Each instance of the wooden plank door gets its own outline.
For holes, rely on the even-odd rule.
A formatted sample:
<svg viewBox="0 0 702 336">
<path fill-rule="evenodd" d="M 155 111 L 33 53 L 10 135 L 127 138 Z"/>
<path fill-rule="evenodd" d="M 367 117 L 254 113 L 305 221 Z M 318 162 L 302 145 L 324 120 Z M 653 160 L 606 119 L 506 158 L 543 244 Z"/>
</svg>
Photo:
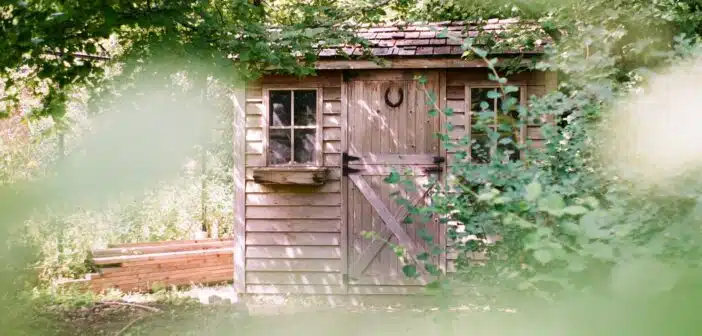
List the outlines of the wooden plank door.
<svg viewBox="0 0 702 336">
<path fill-rule="evenodd" d="M 426 251 L 429 246 L 422 238 L 425 232 L 433 236 L 436 244 L 443 239 L 439 224 L 433 221 L 422 223 L 405 223 L 406 211 L 391 195 L 395 192 L 399 192 L 416 204 L 424 202 L 432 188 L 428 184 L 431 174 L 436 177 L 436 161 L 440 154 L 440 143 L 436 135 L 440 130 L 439 116 L 430 116 L 426 93 L 421 85 L 413 79 L 411 72 L 379 72 L 377 77 L 370 73 L 352 80 L 348 84 L 348 161 L 345 177 L 348 241 L 347 266 L 350 291 L 355 286 L 393 286 L 418 283 L 407 279 L 402 270 L 403 264 L 387 241 L 412 249 Z M 410 172 L 416 187 L 415 191 L 405 191 L 400 186 L 388 184 L 383 181 L 391 171 Z M 425 86 L 438 93 L 438 73 L 425 73 L 429 81 Z M 381 237 L 368 239 L 362 232 L 373 232 Z M 400 102 L 398 89 L 402 89 L 402 99 Z M 433 262 L 440 260 L 438 255 Z"/>
</svg>

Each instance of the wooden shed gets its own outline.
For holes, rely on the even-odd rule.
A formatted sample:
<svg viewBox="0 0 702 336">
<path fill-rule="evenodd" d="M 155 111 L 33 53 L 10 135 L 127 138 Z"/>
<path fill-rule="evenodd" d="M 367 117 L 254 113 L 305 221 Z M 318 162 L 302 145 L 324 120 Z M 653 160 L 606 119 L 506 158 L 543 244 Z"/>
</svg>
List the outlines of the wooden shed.
<svg viewBox="0 0 702 336">
<path fill-rule="evenodd" d="M 413 171 L 418 183 L 436 173 L 441 181 L 452 156 L 436 136 L 450 122 L 453 126 L 450 136 L 458 138 L 470 132 L 471 112 L 495 85 L 488 77 L 488 70 L 482 60 L 463 60 L 461 45 L 438 34 L 437 29 L 465 37 L 475 32 L 461 22 L 423 25 L 368 27 L 359 32 L 373 44 L 372 52 L 388 61 L 381 65 L 371 61 L 343 59 L 321 49 L 317 75 L 303 78 L 271 74 L 247 85 L 236 97 L 234 153 L 235 163 L 235 289 L 242 294 L 402 294 L 418 292 L 426 279 L 410 280 L 403 275 L 401 263 L 383 239 L 368 239 L 361 234 L 365 231 L 377 232 L 388 241 L 421 248 L 425 244 L 412 226 L 402 224 L 403 210 L 390 197 L 393 187 L 382 181 L 392 169 Z M 538 96 L 556 88 L 556 74 L 545 72 L 523 72 L 508 78 L 508 84 L 519 87 L 518 98 L 523 105 L 532 94 Z M 453 115 L 430 114 L 425 87 L 435 92 L 440 106 L 453 108 Z M 521 142 L 525 139 L 540 140 L 538 125 L 524 127 L 515 135 Z M 540 50 L 523 50 L 497 56 L 503 59 L 515 57 L 538 57 Z M 447 244 L 444 225 L 436 224 L 430 230 L 439 244 Z M 500 31 L 513 21 L 494 21 L 480 29 Z M 442 255 L 437 261 L 444 271 L 451 272 L 451 256 Z M 420 203 L 428 190 L 420 189 L 411 199 Z M 423 86 L 414 78 L 423 75 L 428 81 Z M 346 50 L 353 55 L 354 48 Z"/>
</svg>

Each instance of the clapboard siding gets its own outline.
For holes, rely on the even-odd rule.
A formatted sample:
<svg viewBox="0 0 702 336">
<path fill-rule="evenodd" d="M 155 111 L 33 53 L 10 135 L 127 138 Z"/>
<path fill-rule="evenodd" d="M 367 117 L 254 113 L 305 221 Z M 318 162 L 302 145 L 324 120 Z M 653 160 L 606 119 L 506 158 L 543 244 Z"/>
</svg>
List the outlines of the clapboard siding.
<svg viewBox="0 0 702 336">
<path fill-rule="evenodd" d="M 276 193 L 272 194 L 250 194 L 246 195 L 246 204 L 253 206 L 266 206 L 270 207 L 285 206 L 337 206 L 341 205 L 341 195 L 337 193 L 327 194 L 316 193 L 312 194 L 286 193 Z"/>
<path fill-rule="evenodd" d="M 420 282 L 412 281 L 391 284 L 386 281 L 374 282 L 365 278 L 363 283 L 354 283 L 347 287 L 343 285 L 342 274 L 347 266 L 348 258 L 345 254 L 348 233 L 344 227 L 341 166 L 341 154 L 347 145 L 345 140 L 347 114 L 353 116 L 346 94 L 347 90 L 340 71 L 320 71 L 317 76 L 305 77 L 267 75 L 247 86 L 245 94 L 245 173 L 241 182 L 245 191 L 245 276 L 247 294 L 266 294 L 400 294 L 421 293 L 423 289 Z M 316 88 L 321 96 L 317 102 L 321 149 L 320 164 L 329 169 L 326 184 L 319 186 L 279 186 L 258 184 L 252 179 L 255 167 L 266 166 L 266 104 L 263 93 L 267 89 L 292 89 L 296 88 Z M 449 136 L 456 141 L 469 132 L 470 115 L 466 108 L 466 85 L 472 83 L 488 84 L 488 70 L 470 69 L 451 69 L 442 74 L 442 81 L 446 86 L 441 90 L 442 106 L 452 108 L 453 114 L 443 119 L 453 126 Z M 509 83 L 526 87 L 526 97 L 543 95 L 549 86 L 548 76 L 536 72 L 518 74 L 509 78 Z M 384 80 L 407 79 L 408 73 L 389 70 L 378 70 L 369 72 L 359 71 L 358 77 L 380 78 Z M 543 138 L 537 125 L 529 125 L 524 133 L 528 139 L 539 141 Z M 449 254 L 446 267 L 449 271 L 454 269 L 455 254 Z M 408 139 L 407 146 L 419 145 L 428 139 Z M 451 154 L 457 150 L 448 150 L 450 160 Z M 411 92 L 408 99 L 415 99 Z"/>
<path fill-rule="evenodd" d="M 326 206 L 261 206 L 247 205 L 246 210 L 246 218 L 259 219 L 276 219 L 280 218 L 299 219 L 333 219 L 340 218 L 341 214 L 340 208 L 338 205 Z"/>
<path fill-rule="evenodd" d="M 285 246 L 247 246 L 246 255 L 247 253 L 247 258 L 270 259 L 333 259 L 340 258 L 341 253 L 340 248 L 331 246 L 297 246 L 293 247 Z"/>
<path fill-rule="evenodd" d="M 337 115 L 341 114 L 341 102 L 337 101 L 331 101 L 325 100 L 323 104 L 323 113 L 326 115 Z M 324 90 L 325 93 L 328 90 Z"/>
<path fill-rule="evenodd" d="M 281 232 L 285 233 L 304 232 L 318 232 L 322 233 L 333 232 L 340 232 L 341 225 L 341 221 L 336 219 L 260 219 L 248 219 L 246 225 L 247 232 Z"/>
<path fill-rule="evenodd" d="M 330 286 L 320 285 L 247 285 L 247 293 L 256 294 L 277 294 L 281 295 L 294 294 L 319 295 L 338 295 L 345 294 L 345 288 L 341 285 Z"/>
<path fill-rule="evenodd" d="M 248 141 L 246 144 L 246 154 L 263 154 L 264 150 L 263 149 L 263 142 L 261 141 Z"/>
<path fill-rule="evenodd" d="M 258 284 L 279 285 L 294 285 L 298 284 L 309 285 L 342 285 L 342 277 L 340 273 L 313 272 L 305 273 L 294 273 L 272 272 L 249 272 L 247 275 L 247 283 L 254 285 Z"/>
<path fill-rule="evenodd" d="M 262 233 L 258 232 L 247 233 L 246 240 L 247 245 L 252 246 L 266 246 L 270 245 L 283 246 L 335 246 L 339 245 L 339 233 L 314 233 L 284 232 L 276 233 L 266 232 Z"/>
<path fill-rule="evenodd" d="M 272 259 L 266 258 L 262 259 L 252 258 L 247 255 L 247 271 L 283 272 L 328 272 L 332 273 L 341 272 L 341 260 L 337 258 L 331 259 L 305 259 L 301 258 L 297 259 Z"/>
<path fill-rule="evenodd" d="M 289 192 L 297 193 L 336 193 L 340 192 L 340 181 L 329 181 L 321 186 L 305 186 L 283 185 L 265 185 L 259 184 L 253 181 L 246 181 L 246 193 L 291 193 Z"/>
<path fill-rule="evenodd" d="M 248 293 L 269 294 L 277 292 L 277 285 L 289 286 L 298 284 L 309 285 L 341 285 L 341 188 L 340 154 L 342 150 L 342 138 L 341 74 L 337 72 L 322 72 L 318 76 L 303 78 L 288 76 L 265 76 L 247 91 L 246 126 L 247 169 L 245 173 L 246 229 L 246 289 Z M 253 179 L 253 167 L 265 166 L 265 113 L 264 90 L 273 88 L 317 88 L 322 96 L 318 123 L 321 134 L 322 165 L 329 167 L 326 184 L 320 186 L 279 186 L 258 184 Z M 309 288 L 301 290 L 310 292 Z"/>
</svg>

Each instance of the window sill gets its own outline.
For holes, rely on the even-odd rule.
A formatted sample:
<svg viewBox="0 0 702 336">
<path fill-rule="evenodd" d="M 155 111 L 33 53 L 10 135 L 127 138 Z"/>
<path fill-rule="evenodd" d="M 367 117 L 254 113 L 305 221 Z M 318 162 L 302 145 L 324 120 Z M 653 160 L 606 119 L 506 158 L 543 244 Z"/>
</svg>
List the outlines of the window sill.
<svg viewBox="0 0 702 336">
<path fill-rule="evenodd" d="M 262 168 L 254 168 L 253 173 L 253 178 L 256 183 L 268 185 L 313 185 L 320 186 L 326 183 L 328 176 L 328 169 L 323 167 L 266 167 Z"/>
</svg>

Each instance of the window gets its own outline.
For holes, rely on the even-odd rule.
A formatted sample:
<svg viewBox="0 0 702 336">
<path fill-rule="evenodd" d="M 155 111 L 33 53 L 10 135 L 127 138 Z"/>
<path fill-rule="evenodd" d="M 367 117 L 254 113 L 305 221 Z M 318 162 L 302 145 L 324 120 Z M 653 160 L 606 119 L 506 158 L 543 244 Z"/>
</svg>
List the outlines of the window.
<svg viewBox="0 0 702 336">
<path fill-rule="evenodd" d="M 317 98 L 317 90 L 311 89 L 304 90 L 268 90 L 268 138 L 267 161 L 269 165 L 313 165 L 318 163 L 317 154 L 318 149 Z"/>
<path fill-rule="evenodd" d="M 471 161 L 477 163 L 488 163 L 498 150 L 508 155 L 509 160 L 520 160 L 520 153 L 517 146 L 520 140 L 521 127 L 519 125 L 519 115 L 518 106 L 520 102 L 520 90 L 508 93 L 507 96 L 516 99 L 516 104 L 507 111 L 501 111 L 502 97 L 496 98 L 489 98 L 496 95 L 489 92 L 501 92 L 495 87 L 470 87 L 471 139 Z M 489 140 L 488 129 L 500 135 L 496 145 Z"/>
</svg>

